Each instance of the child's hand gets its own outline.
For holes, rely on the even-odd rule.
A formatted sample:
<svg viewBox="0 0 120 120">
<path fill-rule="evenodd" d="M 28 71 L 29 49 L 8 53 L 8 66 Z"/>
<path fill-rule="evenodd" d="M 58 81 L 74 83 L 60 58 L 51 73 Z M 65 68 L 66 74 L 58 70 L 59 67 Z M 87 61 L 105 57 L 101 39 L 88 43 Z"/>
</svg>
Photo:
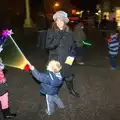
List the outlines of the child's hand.
<svg viewBox="0 0 120 120">
<path fill-rule="evenodd" d="M 27 64 L 24 68 L 25 71 L 29 71 L 34 70 L 34 66 L 30 65 L 32 64 Z"/>
<path fill-rule="evenodd" d="M 30 68 L 30 70 L 34 70 L 34 66 L 33 66 L 30 64 L 28 64 Z"/>
</svg>

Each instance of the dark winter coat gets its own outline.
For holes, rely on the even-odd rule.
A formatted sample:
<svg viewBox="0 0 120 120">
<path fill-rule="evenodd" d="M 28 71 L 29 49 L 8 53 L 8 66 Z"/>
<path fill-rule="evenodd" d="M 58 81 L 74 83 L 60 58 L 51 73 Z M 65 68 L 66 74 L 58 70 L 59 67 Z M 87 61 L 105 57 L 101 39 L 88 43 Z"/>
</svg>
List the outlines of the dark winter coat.
<svg viewBox="0 0 120 120">
<path fill-rule="evenodd" d="M 48 28 L 48 22 L 46 17 L 44 16 L 38 16 L 37 20 L 36 25 L 38 31 L 45 30 L 49 29 Z"/>
<path fill-rule="evenodd" d="M 74 40 L 73 42 L 72 32 L 68 32 L 57 30 L 59 31 L 53 31 L 52 29 L 48 29 L 46 40 L 46 48 L 48 49 L 49 53 L 49 60 L 53 60 L 51 59 L 57 60 L 61 63 L 62 67 L 62 69 L 61 73 L 63 77 L 68 77 L 72 75 L 73 74 L 72 70 L 72 66 L 65 64 L 66 58 L 69 56 L 74 56 L 75 51 L 74 48 L 75 50 Z"/>
</svg>

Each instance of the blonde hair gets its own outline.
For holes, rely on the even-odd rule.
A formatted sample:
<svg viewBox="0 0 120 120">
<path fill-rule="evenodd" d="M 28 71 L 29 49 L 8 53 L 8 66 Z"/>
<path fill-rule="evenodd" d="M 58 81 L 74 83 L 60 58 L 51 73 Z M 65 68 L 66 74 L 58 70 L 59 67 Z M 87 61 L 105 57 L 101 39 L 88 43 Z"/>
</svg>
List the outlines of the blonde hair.
<svg viewBox="0 0 120 120">
<path fill-rule="evenodd" d="M 48 63 L 47 68 L 47 70 L 54 72 L 59 72 L 62 68 L 61 64 L 58 62 L 60 61 L 52 60 Z"/>
</svg>

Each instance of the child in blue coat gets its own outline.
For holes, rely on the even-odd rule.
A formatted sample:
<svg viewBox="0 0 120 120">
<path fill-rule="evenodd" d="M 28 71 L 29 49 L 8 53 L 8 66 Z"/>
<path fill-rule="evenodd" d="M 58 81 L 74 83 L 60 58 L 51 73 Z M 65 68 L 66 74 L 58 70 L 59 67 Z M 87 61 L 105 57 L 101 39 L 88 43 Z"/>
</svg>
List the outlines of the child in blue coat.
<svg viewBox="0 0 120 120">
<path fill-rule="evenodd" d="M 65 108 L 63 103 L 58 96 L 58 94 L 60 87 L 63 82 L 63 79 L 60 73 L 61 68 L 62 68 L 59 62 L 54 60 L 53 60 L 49 62 L 47 68 L 47 72 L 45 73 L 41 73 L 37 71 L 34 67 L 35 66 L 29 65 L 33 76 L 42 83 L 40 85 L 41 92 L 42 90 L 45 94 L 46 92 L 46 97 L 47 109 L 46 111 L 48 115 L 52 115 L 55 111 L 55 106 L 54 108 L 55 103 L 59 108 Z"/>
</svg>

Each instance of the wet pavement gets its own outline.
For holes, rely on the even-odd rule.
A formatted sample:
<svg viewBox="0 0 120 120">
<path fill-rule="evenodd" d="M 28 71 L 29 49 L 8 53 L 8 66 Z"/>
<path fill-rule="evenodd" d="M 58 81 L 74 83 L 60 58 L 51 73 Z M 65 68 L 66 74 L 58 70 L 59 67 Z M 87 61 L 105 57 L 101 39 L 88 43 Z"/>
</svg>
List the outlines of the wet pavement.
<svg viewBox="0 0 120 120">
<path fill-rule="evenodd" d="M 45 97 L 39 94 L 39 84 L 34 80 L 32 78 L 28 72 L 13 68 L 8 67 L 8 71 L 7 76 L 9 88 L 9 103 L 12 111 L 17 113 L 17 117 L 13 120 L 120 120 L 120 93 L 119 95 L 120 87 L 120 71 L 119 73 L 120 66 L 119 62 L 120 56 L 119 56 L 117 61 L 118 65 L 118 69 L 115 71 L 111 71 L 109 63 L 108 53 L 107 46 L 106 42 L 102 39 L 101 34 L 95 29 L 90 31 L 86 31 L 88 35 L 88 41 L 94 44 L 90 47 L 85 47 L 85 66 L 74 65 L 74 70 L 76 74 L 76 77 L 74 82 L 76 91 L 80 93 L 80 98 L 75 98 L 68 93 L 65 83 L 62 87 L 59 94 L 66 107 L 65 109 L 56 109 L 56 113 L 51 116 L 47 116 L 45 112 L 46 106 Z M 14 35 L 16 41 L 28 59 L 37 69 L 41 71 L 45 70 L 45 66 L 47 61 L 47 54 L 40 49 L 36 48 L 36 32 L 22 33 L 24 32 Z"/>
</svg>

